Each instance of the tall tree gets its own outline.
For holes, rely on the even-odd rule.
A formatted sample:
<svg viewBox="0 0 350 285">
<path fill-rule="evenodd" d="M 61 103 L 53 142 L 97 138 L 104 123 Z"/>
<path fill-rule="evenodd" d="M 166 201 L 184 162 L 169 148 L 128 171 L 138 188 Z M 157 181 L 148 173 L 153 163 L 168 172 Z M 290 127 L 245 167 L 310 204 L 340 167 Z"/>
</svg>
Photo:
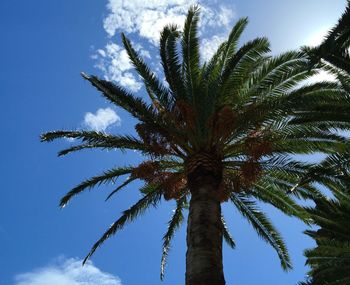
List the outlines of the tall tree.
<svg viewBox="0 0 350 285">
<path fill-rule="evenodd" d="M 316 206 L 312 208 L 307 209 L 310 214 L 313 221 L 319 228 L 316 230 L 308 230 L 304 232 L 316 241 L 316 248 L 305 250 L 305 255 L 307 258 L 307 264 L 311 266 L 307 283 L 299 283 L 302 285 L 345 285 L 350 284 L 350 195 L 350 186 L 349 165 L 344 168 L 344 160 L 339 156 L 333 156 L 333 164 L 335 161 L 338 166 L 337 175 L 326 176 L 321 180 L 333 194 L 333 198 L 316 198 L 315 201 Z M 342 170 L 340 171 L 340 164 Z"/>
<path fill-rule="evenodd" d="M 124 109 L 139 121 L 135 127 L 138 136 L 123 136 L 91 131 L 56 131 L 42 134 L 42 141 L 52 141 L 59 138 L 70 138 L 79 139 L 83 142 L 61 151 L 59 155 L 90 148 L 139 150 L 146 158 L 140 165 L 114 168 L 85 181 L 74 188 L 62 198 L 60 205 L 65 206 L 71 198 L 92 187 L 113 181 L 119 176 L 128 175 L 128 179 L 107 196 L 107 200 L 130 183 L 138 179 L 146 182 L 140 190 L 144 196 L 122 214 L 93 246 L 84 263 L 103 242 L 141 214 L 149 207 L 156 205 L 163 200 L 176 199 L 176 207 L 163 240 L 163 254 L 161 262 L 161 277 L 163 277 L 166 259 L 173 235 L 184 220 L 184 210 L 188 208 L 187 230 L 186 285 L 225 284 L 222 257 L 222 239 L 233 247 L 234 241 L 228 231 L 221 210 L 221 202 L 230 201 L 253 227 L 261 238 L 275 249 L 285 270 L 291 268 L 290 258 L 281 236 L 258 206 L 257 201 L 269 203 L 286 214 L 308 222 L 307 212 L 294 200 L 320 194 L 311 186 L 295 187 L 292 192 L 287 191 L 310 169 L 308 165 L 297 160 L 295 154 L 307 154 L 317 152 L 332 154 L 344 144 L 344 138 L 332 132 L 333 123 L 338 121 L 337 112 L 339 108 L 349 106 L 346 95 L 337 83 L 322 82 L 301 87 L 301 82 L 316 72 L 309 72 L 308 60 L 303 52 L 290 51 L 275 57 L 269 56 L 269 44 L 267 38 L 257 38 L 242 45 L 238 45 L 239 38 L 247 24 L 247 18 L 240 19 L 232 29 L 227 40 L 222 43 L 209 61 L 204 63 L 200 59 L 200 44 L 197 34 L 199 15 L 199 8 L 194 6 L 188 12 L 183 31 L 172 25 L 164 27 L 160 37 L 160 56 L 167 84 L 163 84 L 143 61 L 126 37 L 122 35 L 124 46 L 137 72 L 142 78 L 149 98 L 145 99 L 135 96 L 119 86 L 94 76 L 83 74 L 84 78 L 100 91 L 110 102 Z M 322 110 L 316 108 L 329 108 L 329 114 L 321 117 Z"/>
<path fill-rule="evenodd" d="M 306 48 L 310 56 L 311 63 L 314 64 L 323 60 L 335 67 L 340 69 L 350 75 L 350 57 L 349 53 L 350 41 L 350 0 L 347 1 L 347 6 L 343 14 L 338 21 L 338 23 L 329 31 L 327 35 L 323 41 L 319 46 L 312 48 Z"/>
<path fill-rule="evenodd" d="M 349 222 L 350 214 L 350 179 L 349 172 L 350 150 L 349 145 L 338 150 L 338 153 L 330 155 L 318 165 L 313 167 L 308 173 L 297 185 L 301 186 L 305 183 L 317 182 L 329 189 L 333 193 L 333 198 L 318 197 L 314 197 L 315 207 L 307 209 L 314 223 L 320 229 L 306 231 L 305 233 L 314 239 L 317 245 L 315 248 L 306 250 L 307 263 L 311 268 L 309 274 L 308 281 L 299 284 L 302 285 L 342 285 L 350 284 L 350 226 Z M 338 80 L 346 92 L 350 95 L 350 57 L 349 53 L 350 41 L 350 1 L 347 1 L 347 6 L 344 13 L 319 46 L 312 48 L 308 47 L 304 48 L 308 55 L 312 67 L 318 64 L 323 65 L 323 68 L 333 74 Z M 339 113 L 339 121 L 335 124 L 337 130 L 348 130 L 348 126 L 350 110 L 346 107 Z"/>
</svg>

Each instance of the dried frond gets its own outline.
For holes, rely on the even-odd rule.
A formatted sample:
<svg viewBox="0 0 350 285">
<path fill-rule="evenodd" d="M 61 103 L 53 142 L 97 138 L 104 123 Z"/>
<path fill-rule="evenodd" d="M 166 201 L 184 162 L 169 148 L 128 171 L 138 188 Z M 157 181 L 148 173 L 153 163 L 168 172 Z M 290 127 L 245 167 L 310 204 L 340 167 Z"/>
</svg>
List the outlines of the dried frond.
<svg viewBox="0 0 350 285">
<path fill-rule="evenodd" d="M 140 124 L 136 124 L 135 128 L 140 137 L 143 141 L 145 143 L 155 156 L 162 156 L 172 154 L 172 151 L 168 140 L 166 136 L 169 135 L 162 132 L 162 133 L 158 130 L 153 129 L 152 127 L 144 123 L 138 123 Z"/>
<path fill-rule="evenodd" d="M 174 112 L 177 119 L 178 123 L 182 124 L 184 123 L 192 130 L 194 130 L 196 126 L 196 117 L 197 119 L 196 111 L 192 106 L 183 100 L 178 100 L 175 105 Z"/>
<path fill-rule="evenodd" d="M 262 156 L 270 154 L 272 151 L 272 145 L 271 141 L 265 140 L 266 141 L 261 141 L 257 140 L 259 141 L 254 141 L 251 143 L 246 143 L 250 146 L 249 147 L 247 151 L 250 156 L 255 160 L 259 160 Z"/>
<path fill-rule="evenodd" d="M 131 177 L 135 177 L 136 178 L 141 179 L 149 183 L 152 183 L 159 173 L 160 169 L 159 166 L 159 162 L 155 161 L 145 161 L 140 164 L 140 165 L 136 167 L 132 170 Z"/>
<path fill-rule="evenodd" d="M 184 189 L 187 187 L 187 181 L 183 173 L 167 173 L 167 175 L 162 176 L 163 180 L 161 184 L 164 189 L 164 198 L 167 200 L 175 199 L 176 200 L 180 198 Z"/>
<path fill-rule="evenodd" d="M 212 120 L 213 120 L 212 126 L 213 130 L 213 136 L 215 140 L 215 141 L 221 139 L 221 138 L 224 140 L 228 138 L 231 134 L 235 127 L 235 126 L 237 115 L 232 109 L 232 107 L 228 105 L 224 105 L 219 111 L 215 113 Z"/>
<path fill-rule="evenodd" d="M 261 174 L 261 167 L 259 163 L 251 159 L 251 160 L 246 161 L 241 167 L 241 181 L 244 186 L 248 187 L 253 184 L 257 181 Z"/>
<path fill-rule="evenodd" d="M 229 198 L 230 190 L 229 181 L 223 179 L 218 188 L 218 195 L 220 202 L 227 202 Z"/>
</svg>

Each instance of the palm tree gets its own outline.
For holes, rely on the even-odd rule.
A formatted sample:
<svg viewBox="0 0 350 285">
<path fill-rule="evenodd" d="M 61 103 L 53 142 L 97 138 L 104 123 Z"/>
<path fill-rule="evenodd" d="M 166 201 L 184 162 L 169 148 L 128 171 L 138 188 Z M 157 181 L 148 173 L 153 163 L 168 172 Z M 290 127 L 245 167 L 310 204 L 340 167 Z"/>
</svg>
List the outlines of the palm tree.
<svg viewBox="0 0 350 285">
<path fill-rule="evenodd" d="M 222 239 L 234 248 L 234 241 L 227 228 L 221 212 L 221 202 L 230 201 L 253 227 L 261 238 L 275 249 L 285 270 L 292 268 L 289 255 L 281 236 L 258 206 L 259 201 L 269 203 L 286 214 L 308 222 L 307 212 L 295 202 L 295 198 L 306 198 L 319 192 L 310 185 L 297 187 L 290 193 L 286 192 L 309 170 L 309 165 L 298 161 L 294 155 L 318 152 L 333 153 L 344 143 L 344 138 L 332 132 L 332 123 L 337 120 L 335 103 L 347 103 L 345 94 L 337 83 L 322 82 L 301 87 L 300 82 L 315 73 L 309 71 L 307 58 L 303 52 L 291 51 L 275 57 L 269 56 L 269 44 L 267 38 L 257 38 L 238 47 L 238 40 L 248 22 L 246 18 L 240 19 L 232 29 L 227 40 L 221 44 L 209 62 L 202 63 L 200 57 L 200 46 L 197 31 L 200 10 L 194 6 L 188 13 L 182 33 L 173 25 L 164 27 L 160 39 L 160 56 L 167 84 L 163 84 L 148 67 L 132 46 L 129 40 L 122 34 L 123 44 L 136 70 L 142 78 L 149 98 L 145 99 L 136 96 L 115 84 L 84 73 L 83 77 L 99 90 L 105 98 L 128 112 L 139 121 L 135 127 L 138 136 L 121 136 L 92 131 L 53 131 L 42 135 L 42 141 L 52 141 L 59 138 L 81 139 L 82 143 L 61 151 L 59 155 L 92 148 L 137 150 L 144 155 L 145 160 L 140 165 L 114 168 L 81 183 L 63 197 L 59 206 L 64 207 L 73 197 L 92 187 L 113 181 L 119 176 L 128 175 L 127 180 L 109 194 L 107 200 L 130 183 L 138 179 L 144 181 L 144 185 L 140 190 L 143 197 L 123 213 L 93 246 L 84 262 L 110 237 L 149 208 L 165 200 L 176 200 L 176 208 L 163 239 L 163 255 L 161 261 L 161 279 L 163 277 L 167 254 L 175 232 L 184 220 L 184 210 L 188 209 L 186 268 L 186 285 L 201 284 L 225 284 L 222 259 Z M 318 106 L 323 108 L 332 107 L 333 115 L 322 118 L 315 110 Z"/>
<path fill-rule="evenodd" d="M 350 75 L 350 57 L 349 53 L 350 41 L 350 0 L 347 1 L 347 6 L 343 14 L 338 21 L 338 22 L 328 33 L 328 34 L 320 45 L 316 47 L 312 48 L 306 48 L 309 54 L 311 60 L 311 64 L 315 64 L 322 60 L 343 71 Z"/>
<path fill-rule="evenodd" d="M 316 247 L 305 251 L 305 255 L 307 258 L 307 262 L 311 267 L 309 274 L 309 280 L 305 283 L 300 283 L 306 285 L 346 285 L 350 283 L 350 227 L 349 223 L 350 219 L 350 178 L 347 167 L 338 172 L 338 176 L 328 177 L 324 177 L 323 182 L 331 191 L 334 197 L 330 199 L 321 198 L 315 199 L 316 207 L 307 209 L 311 216 L 314 222 L 319 228 L 318 230 L 307 230 L 305 233 L 314 239 L 317 245 Z M 333 161 L 339 165 L 343 165 L 343 161 L 341 157 L 333 156 Z"/>
<path fill-rule="evenodd" d="M 302 50 L 306 53 L 309 60 L 310 70 L 316 67 L 329 72 L 335 76 L 345 93 L 350 94 L 350 56 L 349 52 L 350 44 L 350 1 L 348 0 L 346 9 L 336 24 L 328 33 L 328 34 L 320 45 L 315 47 L 303 47 Z M 339 176 L 339 172 L 350 160 L 350 152 L 347 146 L 338 150 L 337 155 L 331 155 L 317 166 L 313 167 L 310 172 L 299 181 L 296 186 L 317 181 L 323 183 L 326 176 L 327 180 Z M 336 106 L 337 120 L 333 120 L 332 125 L 338 131 L 347 131 L 349 127 L 350 117 L 349 118 L 350 110 L 347 103 Z M 328 105 L 322 109 L 318 106 L 312 113 L 322 112 L 326 116 L 333 116 L 335 109 L 331 110 Z M 313 121 L 317 120 L 314 116 Z"/>
</svg>

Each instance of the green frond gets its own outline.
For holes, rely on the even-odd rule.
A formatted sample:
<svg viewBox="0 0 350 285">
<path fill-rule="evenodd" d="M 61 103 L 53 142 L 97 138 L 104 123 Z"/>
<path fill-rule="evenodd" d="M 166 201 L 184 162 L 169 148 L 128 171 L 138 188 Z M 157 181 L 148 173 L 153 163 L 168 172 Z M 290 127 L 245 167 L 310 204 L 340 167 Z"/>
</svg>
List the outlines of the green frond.
<svg viewBox="0 0 350 285">
<path fill-rule="evenodd" d="M 324 195 L 318 188 L 314 186 L 309 184 L 305 184 L 299 185 L 298 182 L 300 178 L 303 174 L 298 175 L 298 178 L 292 179 L 285 179 L 285 175 L 281 180 L 279 177 L 279 175 L 274 172 L 273 175 L 265 174 L 264 176 L 264 180 L 265 180 L 272 185 L 273 185 L 288 194 L 288 195 L 296 197 L 298 199 L 308 200 L 310 199 L 324 197 Z"/>
<path fill-rule="evenodd" d="M 323 184 L 327 187 L 333 184 L 335 179 L 336 180 L 340 178 L 344 180 L 344 170 L 348 169 L 350 162 L 350 149 L 348 144 L 344 144 L 342 148 L 337 150 L 339 152 L 332 154 L 328 155 L 326 158 L 317 165 L 308 170 L 305 175 L 302 176 L 292 189 L 293 191 L 297 187 L 302 185 L 316 181 Z"/>
<path fill-rule="evenodd" d="M 169 25 L 171 26 L 165 26 L 161 33 L 160 42 L 160 55 L 165 77 L 170 87 L 172 94 L 173 98 L 172 99 L 176 98 L 178 100 L 185 99 L 185 89 L 183 77 L 182 72 L 181 57 L 178 51 L 177 45 L 180 34 L 178 30 L 177 26 Z"/>
<path fill-rule="evenodd" d="M 282 97 L 291 90 L 295 89 L 301 81 L 305 80 L 314 75 L 318 71 L 314 70 L 308 70 L 308 64 L 303 53 L 291 51 L 292 52 L 287 52 L 277 57 L 274 57 L 265 61 L 261 68 L 256 76 L 252 75 L 253 85 L 249 90 L 247 97 L 257 96 L 257 102 L 272 98 L 277 96 Z"/>
<path fill-rule="evenodd" d="M 142 198 L 136 203 L 128 209 L 124 211 L 121 217 L 117 221 L 113 223 L 110 227 L 103 235 L 93 246 L 88 254 L 83 261 L 83 266 L 89 258 L 93 255 L 97 248 L 101 246 L 104 242 L 118 231 L 122 229 L 127 222 L 131 222 L 144 212 L 148 208 L 151 206 L 155 206 L 159 202 L 161 198 L 162 190 L 158 187 L 154 187 L 152 191 L 150 191 Z"/>
<path fill-rule="evenodd" d="M 184 195 L 177 201 L 177 205 L 171 218 L 169 222 L 168 223 L 168 227 L 167 231 L 163 237 L 163 245 L 161 263 L 161 270 L 160 277 L 162 281 L 164 279 L 165 269 L 167 258 L 169 251 L 171 242 L 177 229 L 181 226 L 182 223 L 184 218 L 182 213 L 184 206 L 186 203 L 186 195 Z"/>
<path fill-rule="evenodd" d="M 70 153 L 78 151 L 85 149 L 90 149 L 97 148 L 108 149 L 112 146 L 109 144 L 95 143 L 93 144 L 83 144 L 70 147 L 62 150 L 58 152 L 58 156 L 64 156 Z"/>
<path fill-rule="evenodd" d="M 234 71 L 241 60 L 246 57 L 251 60 L 253 61 L 255 60 L 262 55 L 270 51 L 269 43 L 267 39 L 265 38 L 257 38 L 254 40 L 250 41 L 245 44 L 229 59 L 225 68 L 222 73 L 221 80 L 221 81 L 224 86 L 226 82 Z"/>
<path fill-rule="evenodd" d="M 309 57 L 311 67 L 315 65 L 321 61 L 321 59 L 333 65 L 337 68 L 346 72 L 350 75 L 350 66 L 349 62 L 350 58 L 348 49 L 350 45 L 350 2 L 348 2 L 347 7 L 341 18 L 340 18 L 338 22 L 328 33 L 328 34 L 320 45 L 312 48 L 308 47 L 304 47 L 304 49 L 307 53 Z"/>
<path fill-rule="evenodd" d="M 347 103 L 348 98 L 348 94 L 344 90 L 338 82 L 317 82 L 317 83 L 306 85 L 290 91 L 283 102 L 289 106 L 297 109 L 302 108 L 309 108 L 313 106 L 318 105 L 321 103 L 338 102 L 342 102 Z"/>
<path fill-rule="evenodd" d="M 302 178 L 306 177 L 315 166 L 314 164 L 304 163 L 297 161 L 293 160 L 290 155 L 279 155 L 279 156 L 270 158 L 265 161 L 263 161 L 261 165 L 263 170 L 263 174 L 261 178 L 257 183 L 263 183 L 264 185 L 268 185 L 295 197 L 299 199 L 310 199 L 314 197 L 324 197 L 324 195 L 315 187 L 309 183 L 298 183 Z"/>
<path fill-rule="evenodd" d="M 129 93 L 123 88 L 108 81 L 100 79 L 95 76 L 90 76 L 82 73 L 83 78 L 87 80 L 102 93 L 102 95 L 106 98 L 112 103 L 124 109 L 136 118 L 142 121 L 149 122 L 153 122 L 157 119 L 157 115 L 155 113 L 152 107 L 145 102 L 140 98 L 133 95 Z"/>
<path fill-rule="evenodd" d="M 141 58 L 136 51 L 132 46 L 131 42 L 127 39 L 123 32 L 122 35 L 122 41 L 132 63 L 141 77 L 142 77 L 147 91 L 153 103 L 157 99 L 161 104 L 165 108 L 169 108 L 170 104 L 168 91 L 163 85 L 156 77 L 154 73 L 151 72 L 149 68 L 146 64 Z"/>
<path fill-rule="evenodd" d="M 207 64 L 202 67 L 202 72 L 200 80 L 203 96 L 202 96 L 201 100 L 203 107 L 203 112 L 207 111 L 207 117 L 213 114 L 217 106 L 218 96 L 218 89 L 220 82 L 220 78 L 230 59 L 234 56 L 236 51 L 239 38 L 242 33 L 248 22 L 247 18 L 241 18 L 235 25 L 232 29 L 229 36 L 228 40 L 223 42 L 219 47 Z"/>
<path fill-rule="evenodd" d="M 264 181 L 259 181 L 254 184 L 251 195 L 257 199 L 263 202 L 270 204 L 285 214 L 289 216 L 293 216 L 298 218 L 307 224 L 311 223 L 310 222 L 310 218 L 307 212 L 300 206 L 285 192 L 280 190 L 278 186 L 273 184 L 264 183 Z"/>
<path fill-rule="evenodd" d="M 283 138 L 284 139 L 316 139 L 340 142 L 346 142 L 346 137 L 340 134 L 336 134 L 334 130 L 322 128 L 316 125 L 299 125 L 287 125 L 280 129 L 275 130 L 274 136 Z"/>
<path fill-rule="evenodd" d="M 128 177 L 123 183 L 114 190 L 106 197 L 105 201 L 109 200 L 112 196 L 118 192 L 123 188 L 132 182 L 136 180 L 136 178 L 130 177 Z"/>
<path fill-rule="evenodd" d="M 281 154 L 277 156 L 276 155 L 268 156 L 261 162 L 261 166 L 267 176 L 272 175 L 276 178 L 285 179 L 297 179 L 311 169 L 315 165 L 305 162 L 301 162 L 297 160 L 292 158 L 289 154 Z"/>
<path fill-rule="evenodd" d="M 333 49 L 334 47 L 334 41 L 336 42 L 336 46 L 337 48 L 341 47 L 344 48 L 349 47 L 350 43 L 350 19 L 349 21 L 350 15 L 350 3 L 348 0 L 347 2 L 347 6 L 341 17 L 339 18 L 338 22 L 329 32 L 327 36 L 321 45 L 321 49 L 326 50 L 328 50 L 323 46 L 327 46 L 327 47 L 333 43 Z"/>
<path fill-rule="evenodd" d="M 235 246 L 235 242 L 231 234 L 230 233 L 224 218 L 225 217 L 221 216 L 221 220 L 223 232 L 223 237 L 228 246 L 234 249 L 236 245 Z"/>
<path fill-rule="evenodd" d="M 285 270 L 291 269 L 292 267 L 289 255 L 286 247 L 282 239 L 277 231 L 267 218 L 264 213 L 259 210 L 254 201 L 250 200 L 246 197 L 240 194 L 231 193 L 230 198 L 233 203 L 244 217 L 247 218 L 248 222 L 252 225 L 259 235 L 261 237 L 275 249 L 280 259 L 282 268 Z"/>
<path fill-rule="evenodd" d="M 274 147 L 275 153 L 303 154 L 313 154 L 318 152 L 326 154 L 330 154 L 335 153 L 340 149 L 341 149 L 344 144 L 343 142 L 327 140 L 325 139 L 321 140 L 316 138 L 312 138 L 308 139 L 304 138 L 300 138 L 298 139 L 287 139 L 283 141 L 275 142 Z"/>
<path fill-rule="evenodd" d="M 329 54 L 323 56 L 323 57 L 327 62 L 340 69 L 350 74 L 350 56 L 347 54 L 340 54 L 336 52 L 332 54 Z"/>
<path fill-rule="evenodd" d="M 238 43 L 239 40 L 241 35 L 246 27 L 248 23 L 248 18 L 245 17 L 238 20 L 232 29 L 229 35 L 227 42 L 225 46 L 225 49 L 223 53 L 222 63 L 222 67 L 223 71 L 227 66 L 228 61 L 229 63 L 230 58 L 234 56 L 236 52 Z"/>
<path fill-rule="evenodd" d="M 103 175 L 95 176 L 93 177 L 84 181 L 75 187 L 70 191 L 61 199 L 60 203 L 60 207 L 65 207 L 72 197 L 82 192 L 87 189 L 91 189 L 91 188 L 99 185 L 108 183 L 112 182 L 120 176 L 124 175 L 129 174 L 132 172 L 133 167 L 118 167 L 120 168 L 115 168 L 107 171 L 102 174 Z"/>
<path fill-rule="evenodd" d="M 244 96 L 247 92 L 251 75 L 258 69 L 258 67 L 268 59 L 268 56 L 261 54 L 257 54 L 253 51 L 247 55 L 242 58 L 237 64 L 228 78 L 222 83 L 220 83 L 220 93 L 218 101 L 224 104 L 228 104 L 236 106 L 236 110 L 241 110 L 246 108 L 251 103 L 247 103 L 247 98 Z"/>
<path fill-rule="evenodd" d="M 306 209 L 309 213 L 313 221 L 318 228 L 305 231 L 305 233 L 316 241 L 317 246 L 311 249 L 307 249 L 304 253 L 307 258 L 307 263 L 311 268 L 309 274 L 312 278 L 311 285 L 324 284 L 348 284 L 350 277 L 349 273 L 350 265 L 350 230 L 349 226 L 350 214 L 350 194 L 349 185 L 350 177 L 348 172 L 348 168 L 337 165 L 342 162 L 338 156 L 334 155 L 326 160 L 326 164 L 330 166 L 334 165 L 344 173 L 335 179 L 329 180 L 324 184 L 334 195 L 333 199 L 327 198 L 323 198 L 314 199 L 315 207 L 307 207 Z M 325 172 L 328 175 L 329 170 Z"/>
<path fill-rule="evenodd" d="M 197 92 L 195 92 L 196 88 L 199 83 L 198 78 L 200 70 L 200 61 L 199 44 L 199 40 L 197 35 L 198 31 L 199 11 L 199 6 L 191 6 L 188 12 L 184 26 L 184 29 L 182 39 L 183 70 L 185 78 L 184 77 L 188 100 L 193 101 L 192 102 L 196 101 Z"/>
<path fill-rule="evenodd" d="M 221 74 L 222 64 L 221 64 L 224 52 L 225 52 L 227 45 L 227 41 L 222 42 L 216 51 L 208 62 L 203 65 L 202 70 L 202 75 L 203 81 L 209 85 L 211 84 L 209 83 L 215 82 L 215 85 L 217 85 L 217 80 L 218 78 Z"/>
<path fill-rule="evenodd" d="M 299 116 L 303 116 L 304 113 L 313 116 L 314 110 L 322 105 L 327 106 L 329 110 L 335 109 L 335 101 L 342 108 L 349 105 L 347 95 L 338 83 L 328 82 L 322 82 L 284 92 L 284 91 L 278 95 L 280 91 L 276 93 L 271 93 L 272 96 L 268 96 L 258 102 L 253 96 L 250 102 L 242 106 L 242 110 L 237 122 L 237 130 L 231 135 L 234 137 L 243 132 L 255 127 L 257 125 L 263 125 L 274 130 L 284 128 L 291 124 L 317 126 L 320 128 L 331 129 L 339 128 L 339 124 L 342 129 L 349 127 L 349 123 L 344 123 L 339 120 L 330 122 L 323 118 L 319 121 L 313 120 L 309 122 L 299 122 L 295 120 Z M 290 119 L 293 114 L 294 118 L 291 122 Z M 336 111 L 332 111 L 336 118 Z M 242 96 L 240 95 L 232 95 L 235 96 Z M 258 98 L 264 98 L 262 96 Z"/>
<path fill-rule="evenodd" d="M 77 151 L 88 148 L 122 149 L 121 150 L 125 149 L 138 150 L 145 152 L 149 151 L 148 150 L 147 146 L 141 141 L 134 137 L 130 136 L 119 136 L 107 134 L 102 132 L 92 131 L 53 131 L 41 135 L 41 141 L 50 142 L 57 139 L 68 138 L 79 139 L 86 144 L 84 144 L 71 147 L 63 150 L 59 152 L 59 156 L 62 156 L 72 152 Z"/>
</svg>

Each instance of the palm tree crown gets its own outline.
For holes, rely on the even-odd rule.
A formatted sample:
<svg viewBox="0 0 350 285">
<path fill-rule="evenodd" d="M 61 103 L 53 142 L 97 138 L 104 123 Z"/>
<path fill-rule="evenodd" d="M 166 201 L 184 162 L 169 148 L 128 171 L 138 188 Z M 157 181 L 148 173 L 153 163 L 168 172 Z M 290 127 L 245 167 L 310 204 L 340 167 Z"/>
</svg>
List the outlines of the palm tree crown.
<svg viewBox="0 0 350 285">
<path fill-rule="evenodd" d="M 319 46 L 312 48 L 306 48 L 310 56 L 311 61 L 312 65 L 318 62 L 322 59 L 332 65 L 342 70 L 348 74 L 350 74 L 350 57 L 349 53 L 350 41 L 350 1 L 347 1 L 347 7 L 335 26 L 329 31 L 327 35 L 323 41 Z"/>
<path fill-rule="evenodd" d="M 313 69 L 309 72 L 308 60 L 303 52 L 291 51 L 272 58 L 269 54 L 269 41 L 265 38 L 257 38 L 242 45 L 238 45 L 239 38 L 247 24 L 247 18 L 240 19 L 232 29 L 227 40 L 222 43 L 209 61 L 202 64 L 200 57 L 200 44 L 197 34 L 199 7 L 192 7 L 188 13 L 182 33 L 173 24 L 163 29 L 160 39 L 160 56 L 167 85 L 162 83 L 150 70 L 126 37 L 122 35 L 123 44 L 138 74 L 142 77 L 149 100 L 138 97 L 117 85 L 94 76 L 82 74 L 84 78 L 100 91 L 105 98 L 128 112 L 139 121 L 135 127 L 138 136 L 122 136 L 90 131 L 56 131 L 43 134 L 41 139 L 48 142 L 62 137 L 80 139 L 82 143 L 61 151 L 59 155 L 90 148 L 139 150 L 146 159 L 139 165 L 127 167 L 117 167 L 83 182 L 74 188 L 62 198 L 60 205 L 65 206 L 72 197 L 90 188 L 113 180 L 120 176 L 128 175 L 128 179 L 108 195 L 107 199 L 138 178 L 146 183 L 141 189 L 143 197 L 123 213 L 94 245 L 85 260 L 86 261 L 103 242 L 150 207 L 163 200 L 175 199 L 177 205 L 164 238 L 162 264 L 162 274 L 171 240 L 176 230 L 184 220 L 183 212 L 188 206 L 188 201 L 199 193 L 203 184 L 213 185 L 211 192 L 219 202 L 230 201 L 249 222 L 261 237 L 276 250 L 284 270 L 292 267 L 285 245 L 278 232 L 257 205 L 257 201 L 268 202 L 288 215 L 308 221 L 308 214 L 293 198 L 306 198 L 310 195 L 317 195 L 317 190 L 310 186 L 296 187 L 291 194 L 287 192 L 308 169 L 309 165 L 296 160 L 294 154 L 307 154 L 316 152 L 333 153 L 345 140 L 332 131 L 333 122 L 337 121 L 337 109 L 334 104 L 349 106 L 345 95 L 338 83 L 324 82 L 300 86 L 302 81 L 315 73 Z M 220 217 L 219 233 L 233 247 L 234 242 L 226 227 L 223 217 Z M 329 110 L 329 114 L 323 117 L 324 110 Z"/>
<path fill-rule="evenodd" d="M 350 216 L 350 177 L 347 168 L 340 173 L 342 174 L 330 179 L 325 178 L 326 184 L 329 190 L 333 193 L 334 197 L 330 199 L 315 199 L 316 207 L 307 209 L 311 216 L 314 223 L 320 228 L 316 230 L 307 230 L 305 233 L 314 239 L 318 245 L 315 248 L 306 250 L 305 255 L 307 258 L 307 262 L 311 267 L 309 274 L 309 280 L 305 283 L 300 284 L 318 285 L 349 284 L 350 280 L 349 265 L 350 267 L 350 228 L 349 224 Z M 333 158 L 342 163 L 338 157 Z"/>
</svg>

